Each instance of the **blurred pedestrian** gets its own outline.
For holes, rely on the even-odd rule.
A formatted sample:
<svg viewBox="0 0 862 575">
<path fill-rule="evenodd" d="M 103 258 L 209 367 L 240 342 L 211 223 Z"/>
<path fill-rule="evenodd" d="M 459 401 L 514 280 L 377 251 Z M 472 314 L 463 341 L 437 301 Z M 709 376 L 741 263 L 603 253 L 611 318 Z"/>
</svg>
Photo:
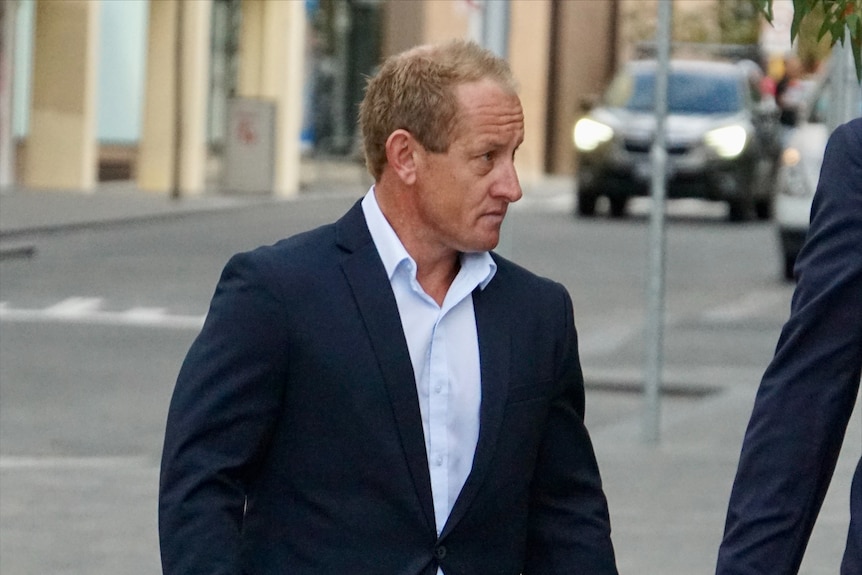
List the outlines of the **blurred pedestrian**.
<svg viewBox="0 0 862 575">
<path fill-rule="evenodd" d="M 607 506 L 594 453 L 584 422 L 584 390 L 570 298 L 563 286 L 539 277 L 493 253 L 508 205 L 522 197 L 513 159 L 524 135 L 523 113 L 507 63 L 474 44 L 458 41 L 443 45 L 420 47 L 389 59 L 369 83 L 360 114 L 367 164 L 376 184 L 337 222 L 230 259 L 222 274 L 204 326 L 185 359 L 171 401 L 162 462 L 159 523 L 163 568 L 167 575 L 195 573 L 386 574 L 616 574 Z"/>
<path fill-rule="evenodd" d="M 774 358 L 763 376 L 745 437 L 728 509 L 724 538 L 719 551 L 717 575 L 792 575 L 798 572 L 806 546 L 829 485 L 858 393 L 862 371 L 862 117 L 839 127 L 829 139 L 812 208 L 810 229 L 796 267 L 797 281 L 790 316 L 781 333 Z M 841 570 L 841 575 L 862 575 L 862 463 L 860 459 L 851 487 L 850 502 L 851 520 Z"/>
<path fill-rule="evenodd" d="M 803 69 L 801 60 L 796 55 L 790 55 L 785 60 L 784 74 L 775 86 L 775 98 L 780 111 L 779 120 L 782 125 L 790 127 L 797 125 L 799 110 L 804 98 Z"/>
</svg>

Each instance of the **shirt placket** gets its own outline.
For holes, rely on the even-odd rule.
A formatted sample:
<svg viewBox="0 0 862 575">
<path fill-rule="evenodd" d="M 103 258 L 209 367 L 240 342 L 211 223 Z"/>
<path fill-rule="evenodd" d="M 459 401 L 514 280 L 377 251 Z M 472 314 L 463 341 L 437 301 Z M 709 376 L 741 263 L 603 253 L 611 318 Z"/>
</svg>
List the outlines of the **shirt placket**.
<svg viewBox="0 0 862 575">
<path fill-rule="evenodd" d="M 448 376 L 448 359 L 446 355 L 445 336 L 445 327 L 443 323 L 443 314 L 441 313 L 434 325 L 429 353 L 430 372 L 429 385 L 429 428 L 430 432 L 429 453 L 430 468 L 437 535 L 441 532 L 449 513 L 449 497 L 448 464 L 449 460 L 447 423 L 448 419 L 448 397 L 449 393 Z"/>
</svg>

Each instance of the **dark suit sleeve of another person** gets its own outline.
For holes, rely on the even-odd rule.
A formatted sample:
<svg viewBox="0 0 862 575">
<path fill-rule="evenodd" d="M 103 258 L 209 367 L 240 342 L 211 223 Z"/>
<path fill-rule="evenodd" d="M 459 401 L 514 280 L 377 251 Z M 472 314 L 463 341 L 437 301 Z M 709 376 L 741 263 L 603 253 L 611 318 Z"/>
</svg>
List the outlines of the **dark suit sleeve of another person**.
<svg viewBox="0 0 862 575">
<path fill-rule="evenodd" d="M 773 360 L 763 376 L 747 430 L 728 509 L 724 539 L 719 552 L 717 575 L 792 575 L 798 571 L 810 535 L 834 471 L 847 426 L 858 393 L 862 360 L 862 118 L 839 127 L 829 139 L 812 209 L 810 230 L 796 268 L 798 284 L 793 297 L 791 314 L 782 331 Z M 848 549 L 855 544 L 858 553 L 859 542 L 849 541 Z M 858 470 L 854 490 L 860 489 Z"/>
<path fill-rule="evenodd" d="M 560 331 L 564 336 L 558 351 L 560 358 L 556 384 L 557 394 L 551 404 L 534 474 L 530 507 L 527 554 L 523 575 L 545 575 L 571 573 L 583 573 L 593 575 L 616 575 L 615 555 L 611 541 L 609 513 L 591 440 L 584 424 L 585 406 L 584 384 L 577 349 L 577 337 L 574 325 L 572 304 L 567 292 L 560 288 L 565 306 L 557 318 L 565 324 Z"/>
<path fill-rule="evenodd" d="M 261 278 L 272 277 L 266 271 L 266 260 L 245 255 L 234 256 L 225 268 L 213 298 L 205 325 L 188 353 L 179 375 L 169 410 L 160 481 L 159 526 L 163 571 L 167 575 L 197 573 L 238 575 L 240 571 L 240 536 L 247 480 L 265 447 L 275 422 L 282 396 L 280 382 L 286 361 L 286 342 L 280 330 L 275 329 L 285 312 L 283 306 Z"/>
</svg>

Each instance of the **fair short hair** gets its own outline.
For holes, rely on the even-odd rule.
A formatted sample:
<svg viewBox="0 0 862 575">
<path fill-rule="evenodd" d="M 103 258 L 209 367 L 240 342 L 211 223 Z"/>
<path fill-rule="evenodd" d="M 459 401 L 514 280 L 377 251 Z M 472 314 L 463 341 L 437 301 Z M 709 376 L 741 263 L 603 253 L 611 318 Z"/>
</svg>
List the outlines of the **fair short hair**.
<svg viewBox="0 0 862 575">
<path fill-rule="evenodd" d="M 360 106 L 359 119 L 363 139 L 366 167 L 375 180 L 379 180 L 386 164 L 386 141 L 395 130 L 405 129 L 424 147 L 431 152 L 446 153 L 451 142 L 451 137 L 457 126 L 459 108 L 454 89 L 460 85 L 487 79 L 493 80 L 506 90 L 515 93 L 516 85 L 508 63 L 491 52 L 470 41 L 456 40 L 444 44 L 419 46 L 386 59 L 377 73 L 368 81 L 364 98 Z"/>
</svg>

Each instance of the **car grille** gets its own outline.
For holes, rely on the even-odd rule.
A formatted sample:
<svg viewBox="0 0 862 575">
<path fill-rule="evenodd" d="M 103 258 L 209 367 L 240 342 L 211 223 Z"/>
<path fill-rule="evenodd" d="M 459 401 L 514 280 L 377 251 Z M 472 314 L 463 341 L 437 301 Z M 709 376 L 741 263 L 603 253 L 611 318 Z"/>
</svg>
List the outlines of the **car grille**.
<svg viewBox="0 0 862 575">
<path fill-rule="evenodd" d="M 624 143 L 624 147 L 627 152 L 636 153 L 649 153 L 651 146 L 651 142 L 642 141 L 626 140 Z M 673 155 L 681 155 L 685 154 L 690 150 L 692 146 L 688 144 L 673 144 L 666 147 L 668 154 Z"/>
</svg>

